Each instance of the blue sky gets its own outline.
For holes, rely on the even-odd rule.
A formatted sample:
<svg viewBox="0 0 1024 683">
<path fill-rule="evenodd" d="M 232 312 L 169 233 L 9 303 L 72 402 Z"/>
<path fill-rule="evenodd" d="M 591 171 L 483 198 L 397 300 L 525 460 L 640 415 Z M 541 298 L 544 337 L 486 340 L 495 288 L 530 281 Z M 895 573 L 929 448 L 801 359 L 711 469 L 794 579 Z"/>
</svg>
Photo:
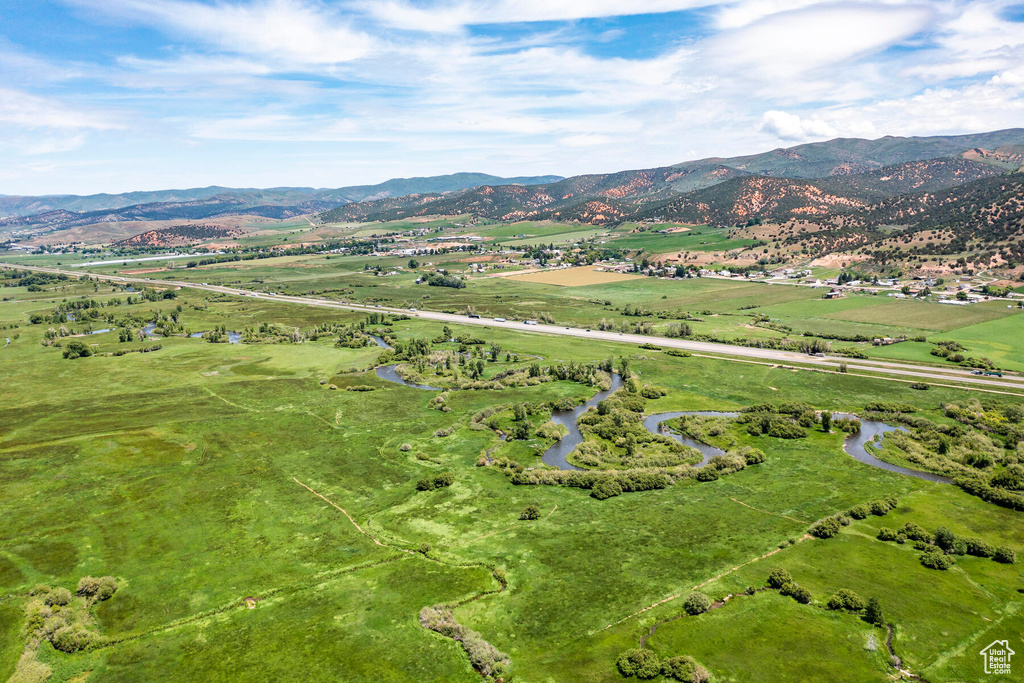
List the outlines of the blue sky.
<svg viewBox="0 0 1024 683">
<path fill-rule="evenodd" d="M 332 187 L 377 182 L 393 177 L 476 171 L 505 175 L 587 173 L 657 166 L 699 157 L 741 154 L 833 137 L 962 133 L 1024 125 L 1024 3 L 1005 0 L 732 0 L 436 0 L 4 0 L 0 5 L 0 194 L 89 193 L 211 185 Z"/>
</svg>

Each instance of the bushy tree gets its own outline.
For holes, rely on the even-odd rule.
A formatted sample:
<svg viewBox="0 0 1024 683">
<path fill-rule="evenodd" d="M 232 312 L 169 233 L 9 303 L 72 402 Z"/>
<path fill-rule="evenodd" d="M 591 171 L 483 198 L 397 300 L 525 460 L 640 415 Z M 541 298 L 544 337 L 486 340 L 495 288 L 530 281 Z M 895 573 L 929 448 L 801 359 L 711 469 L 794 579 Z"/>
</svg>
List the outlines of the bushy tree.
<svg viewBox="0 0 1024 683">
<path fill-rule="evenodd" d="M 63 352 L 63 358 L 68 359 L 76 359 L 82 357 L 88 357 L 94 354 L 93 353 L 90 347 L 84 343 L 78 340 L 70 340 L 65 346 Z"/>
<path fill-rule="evenodd" d="M 677 656 L 666 659 L 662 663 L 662 673 L 665 677 L 686 683 L 705 683 L 710 680 L 710 673 L 692 657 L 688 656 Z"/>
<path fill-rule="evenodd" d="M 866 518 L 871 512 L 870 506 L 866 504 L 860 504 L 850 508 L 847 514 L 854 519 L 861 520 Z"/>
<path fill-rule="evenodd" d="M 955 562 L 953 557 L 944 553 L 937 546 L 930 546 L 920 557 L 921 564 L 927 568 L 944 571 L 949 569 Z"/>
<path fill-rule="evenodd" d="M 699 470 L 696 479 L 701 482 L 707 482 L 719 480 L 719 473 L 714 468 L 708 467 L 704 467 Z"/>
<path fill-rule="evenodd" d="M 61 587 L 51 589 L 45 596 L 44 599 L 45 604 L 51 606 L 64 606 L 69 604 L 72 599 L 72 594 L 68 589 Z"/>
<path fill-rule="evenodd" d="M 109 599 L 116 591 L 118 587 L 116 579 L 110 576 L 106 576 L 98 578 L 90 576 L 81 578 L 78 584 L 77 591 L 79 595 L 101 601 Z"/>
<path fill-rule="evenodd" d="M 76 624 L 62 627 L 56 630 L 51 637 L 51 641 L 55 649 L 65 652 L 70 653 L 85 649 L 93 643 L 95 636 L 80 625 Z"/>
<path fill-rule="evenodd" d="M 433 480 L 429 478 L 423 478 L 417 481 L 416 489 L 420 491 L 426 491 L 433 490 L 434 488 Z"/>
<path fill-rule="evenodd" d="M 864 609 L 865 603 L 863 599 L 851 590 L 845 589 L 840 589 L 829 598 L 827 605 L 828 609 L 833 610 L 837 610 L 860 611 Z"/>
<path fill-rule="evenodd" d="M 684 609 L 689 615 L 694 616 L 705 612 L 709 610 L 712 603 L 709 597 L 703 593 L 695 592 L 686 597 L 683 604 Z"/>
<path fill-rule="evenodd" d="M 880 527 L 876 536 L 878 540 L 885 541 L 895 541 L 898 539 L 898 535 L 896 531 L 890 528 L 886 527 Z"/>
<path fill-rule="evenodd" d="M 771 571 L 768 577 L 767 583 L 772 588 L 779 589 L 786 584 L 792 582 L 792 577 L 787 570 L 780 568 L 776 568 Z"/>
<path fill-rule="evenodd" d="M 520 516 L 520 520 L 537 520 L 540 516 L 540 510 L 538 506 L 534 505 L 529 505 L 524 508 Z"/>
<path fill-rule="evenodd" d="M 912 522 L 906 522 L 899 531 L 909 539 L 915 541 L 920 541 L 929 543 L 933 540 L 931 534 L 918 525 Z"/>
<path fill-rule="evenodd" d="M 956 538 L 952 531 L 944 527 L 938 527 L 934 534 L 934 544 L 945 551 L 949 552 L 953 548 Z"/>
<path fill-rule="evenodd" d="M 514 425 L 510 436 L 512 440 L 524 441 L 530 439 L 531 427 L 529 422 L 523 421 L 521 422 L 516 422 Z"/>
<path fill-rule="evenodd" d="M 615 477 L 611 476 L 607 476 L 602 478 L 595 483 L 591 490 L 591 497 L 602 500 L 622 494 L 622 487 Z"/>
<path fill-rule="evenodd" d="M 807 604 L 811 602 L 812 597 L 809 591 L 795 583 L 790 582 L 782 586 L 780 590 L 780 594 L 789 596 L 801 604 Z"/>
<path fill-rule="evenodd" d="M 998 562 L 1008 564 L 1014 564 L 1016 561 L 1016 555 L 1014 550 L 1007 546 L 1000 546 L 995 548 L 993 556 L 993 559 Z"/>
<path fill-rule="evenodd" d="M 979 539 L 965 539 L 966 551 L 969 555 L 980 557 L 992 557 L 995 553 L 995 549 L 990 545 Z"/>
<path fill-rule="evenodd" d="M 752 465 L 762 463 L 765 461 L 765 454 L 763 450 L 756 448 L 750 448 L 745 450 L 741 451 L 747 465 Z"/>
<path fill-rule="evenodd" d="M 662 669 L 660 658 L 651 650 L 637 648 L 628 650 L 621 654 L 617 661 L 617 666 L 621 674 L 626 677 L 635 676 L 641 679 L 652 679 L 660 675 Z"/>
<path fill-rule="evenodd" d="M 839 533 L 841 526 L 840 520 L 835 517 L 829 517 L 818 521 L 809 529 L 809 533 L 818 538 L 822 539 L 826 539 L 834 537 Z"/>
<path fill-rule="evenodd" d="M 865 608 L 864 620 L 871 624 L 878 626 L 885 626 L 885 621 L 882 609 L 879 601 L 875 596 L 869 599 Z"/>
<path fill-rule="evenodd" d="M 832 417 L 831 412 L 827 411 L 823 411 L 821 414 L 821 421 L 822 431 L 827 433 L 831 431 Z"/>
</svg>

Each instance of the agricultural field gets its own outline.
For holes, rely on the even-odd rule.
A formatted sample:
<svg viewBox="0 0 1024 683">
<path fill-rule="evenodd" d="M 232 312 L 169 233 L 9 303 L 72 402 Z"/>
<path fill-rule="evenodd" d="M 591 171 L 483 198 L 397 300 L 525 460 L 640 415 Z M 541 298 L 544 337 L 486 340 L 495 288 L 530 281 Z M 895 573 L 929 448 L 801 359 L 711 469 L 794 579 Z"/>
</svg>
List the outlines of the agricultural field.
<svg viewBox="0 0 1024 683">
<path fill-rule="evenodd" d="M 548 271 L 511 276 L 516 281 L 564 286 L 569 287 L 578 287 L 592 285 L 601 285 L 642 279 L 641 276 L 602 271 L 597 270 L 593 267 L 578 267 L 564 270 Z"/>
<path fill-rule="evenodd" d="M 670 254 L 674 252 L 696 251 L 701 252 L 724 251 L 747 248 L 756 244 L 756 240 L 730 238 L 726 229 L 704 226 L 694 226 L 682 228 L 673 225 L 663 224 L 618 231 L 608 243 L 609 246 L 620 249 L 643 249 L 652 254 Z M 666 229 L 672 232 L 661 232 Z"/>
<path fill-rule="evenodd" d="M 950 484 L 933 483 L 863 464 L 844 452 L 844 431 L 824 428 L 813 411 L 865 414 L 878 409 L 914 431 L 873 451 L 898 464 L 952 428 L 995 455 L 973 469 L 985 477 L 1016 472 L 1012 439 L 1024 411 L 1019 397 L 936 386 L 924 392 L 882 377 L 815 372 L 596 341 L 436 322 L 393 314 L 330 310 L 192 289 L 152 288 L 54 278 L 41 284 L 0 286 L 0 359 L 7 401 L 0 409 L 0 515 L 5 519 L 0 564 L 0 680 L 101 681 L 174 680 L 280 680 L 301 668 L 304 680 L 405 680 L 626 681 L 616 662 L 640 646 L 661 660 L 690 655 L 717 681 L 889 680 L 899 667 L 932 681 L 1001 680 L 983 675 L 977 651 L 994 638 L 1022 638 L 1020 566 L 964 554 L 946 571 L 926 568 L 913 546 L 876 540 L 880 528 L 913 524 L 1024 553 L 1022 514 Z M 351 299 L 516 314 L 540 310 L 579 326 L 601 317 L 634 321 L 621 312 L 627 305 L 700 314 L 692 326 L 709 334 L 778 335 L 752 323 L 748 310 L 763 310 L 793 326 L 831 320 L 888 328 L 882 311 L 867 324 L 842 318 L 893 303 L 873 296 L 822 302 L 811 289 L 705 279 L 674 281 L 644 278 L 570 286 L 505 278 L 473 278 L 463 290 L 413 284 L 414 271 L 378 278 L 365 264 L 402 265 L 408 260 L 308 255 L 173 270 L 173 277 Z M 607 455 L 649 489 L 603 494 L 605 484 L 561 485 L 543 455 L 563 434 L 550 422 L 558 406 L 575 406 L 608 387 L 610 367 L 629 378 L 601 423 L 597 409 L 583 426 L 588 452 Z M 667 436 L 649 437 L 633 419 L 671 411 L 739 411 L 768 403 L 765 419 L 797 439 L 755 433 L 751 422 L 714 417 L 700 435 L 728 455 L 715 478 L 701 478 L 689 459 Z M 992 325 L 1003 335 L 1020 319 L 1012 311 L 980 308 L 964 328 L 932 316 L 929 328 L 980 346 Z M 887 621 L 874 626 L 861 614 L 826 607 L 841 587 L 879 601 Z M 885 513 L 847 520 L 831 538 L 815 537 L 813 523 L 886 498 L 895 502 Z M 772 569 L 784 569 L 811 597 L 807 605 L 765 584 Z M 117 590 L 103 599 L 78 586 L 87 577 L 112 577 Z M 397 383 L 374 371 L 381 363 L 436 392 Z M 689 616 L 690 593 L 706 594 L 712 610 Z M 968 419 L 943 407 L 955 404 L 1002 421 Z M 370 331 L 388 339 L 394 350 L 384 350 L 366 336 Z M 747 467 L 732 464 L 737 454 L 758 452 Z M 955 442 L 936 467 L 964 453 Z M 908 302 L 945 315 L 947 307 Z"/>
</svg>

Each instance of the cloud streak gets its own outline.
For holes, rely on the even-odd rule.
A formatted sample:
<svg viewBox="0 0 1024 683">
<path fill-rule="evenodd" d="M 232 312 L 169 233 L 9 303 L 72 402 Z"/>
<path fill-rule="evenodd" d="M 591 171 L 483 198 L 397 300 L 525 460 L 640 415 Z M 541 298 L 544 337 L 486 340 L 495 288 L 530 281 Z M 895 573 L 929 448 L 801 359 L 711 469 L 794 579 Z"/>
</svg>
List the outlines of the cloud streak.
<svg viewBox="0 0 1024 683">
<path fill-rule="evenodd" d="M 788 143 L 840 136 L 952 133 L 1019 125 L 1024 94 L 1024 24 L 1006 18 L 1010 0 L 727 0 L 653 0 L 635 3 L 595 0 L 65 0 L 80 43 L 94 48 L 63 52 L 41 35 L 34 45 L 22 31 L 0 27 L 0 73 L 11 92 L 0 91 L 0 142 L 10 158 L 0 161 L 0 177 L 17 184 L 18 155 L 50 158 L 63 163 L 39 164 L 25 183 L 57 185 L 46 190 L 74 190 L 83 179 L 66 170 L 85 160 L 103 167 L 89 178 L 161 187 L 199 167 L 220 184 L 347 184 L 383 180 L 387 174 L 417 175 L 468 169 L 510 174 L 595 172 L 668 164 L 695 156 L 738 154 Z M 157 160 L 143 169 L 123 170 L 125 158 Z"/>
</svg>

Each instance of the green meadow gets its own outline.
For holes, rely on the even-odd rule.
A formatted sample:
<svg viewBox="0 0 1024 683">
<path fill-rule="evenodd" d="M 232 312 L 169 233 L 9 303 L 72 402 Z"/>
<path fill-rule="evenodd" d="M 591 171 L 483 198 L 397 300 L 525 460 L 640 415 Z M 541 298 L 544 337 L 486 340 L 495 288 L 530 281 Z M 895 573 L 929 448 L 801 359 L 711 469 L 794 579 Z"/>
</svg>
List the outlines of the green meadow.
<svg viewBox="0 0 1024 683">
<path fill-rule="evenodd" d="M 92 648 L 66 654 L 44 640 L 33 654 L 53 681 L 480 680 L 460 644 L 419 624 L 422 607 L 448 603 L 457 621 L 509 656 L 512 681 L 625 681 L 614 665 L 620 653 L 643 643 L 661 657 L 693 655 L 720 681 L 889 680 L 893 672 L 883 630 L 822 606 L 839 587 L 879 599 L 894 628 L 893 647 L 907 669 L 932 681 L 983 680 L 976 651 L 996 637 L 1021 638 L 1024 601 L 1019 566 L 963 556 L 949 572 L 925 569 L 913 548 L 875 540 L 877 528 L 912 521 L 930 530 L 940 526 L 1024 553 L 1024 529 L 1018 515 L 947 485 L 936 485 L 860 464 L 842 451 L 843 435 L 811 428 L 801 440 L 754 436 L 734 426 L 721 438 L 763 450 L 765 461 L 711 482 L 683 479 L 671 486 L 598 500 L 582 488 L 514 485 L 498 466 L 477 466 L 482 452 L 535 468 L 551 440 L 536 434 L 510 442 L 470 418 L 493 408 L 508 422 L 508 405 L 587 399 L 596 389 L 568 380 L 450 392 L 442 411 L 430 402 L 437 395 L 377 378 L 378 347 L 338 348 L 329 334 L 313 342 L 226 344 L 179 336 L 121 343 L 117 331 L 79 337 L 96 355 L 71 360 L 41 341 L 49 324 L 31 324 L 28 317 L 83 296 L 105 302 L 127 295 L 105 284 L 68 282 L 30 292 L 24 287 L 0 288 L 0 338 L 4 396 L 0 421 L 0 681 L 13 675 L 29 639 L 25 611 L 38 584 L 74 589 L 83 576 L 114 576 L 119 588 L 111 599 L 91 605 L 81 623 L 102 637 Z M 577 326 L 622 316 L 624 305 L 700 314 L 696 327 L 721 334 L 776 334 L 748 324 L 751 304 L 791 326 L 822 324 L 921 325 L 980 348 L 1021 321 L 1012 310 L 970 306 L 965 327 L 953 325 L 962 308 L 914 303 L 885 312 L 892 302 L 864 296 L 824 303 L 812 289 L 710 279 L 677 282 L 653 279 L 576 288 L 476 278 L 462 291 L 413 285 L 410 272 L 381 279 L 362 270 L 375 259 L 317 257 L 273 259 L 174 271 L 175 277 L 300 293 L 334 290 L 329 296 L 521 316 L 541 310 Z M 911 404 L 920 415 L 947 425 L 942 406 L 975 395 L 947 387 L 915 392 L 904 383 L 699 357 L 681 358 L 624 345 L 451 326 L 502 348 L 498 362 L 486 363 L 484 379 L 537 364 L 627 357 L 638 381 L 665 389 L 644 410 L 735 410 L 763 402 L 804 402 L 818 409 L 859 412 L 876 400 Z M 359 324 L 366 316 L 184 289 L 169 299 L 102 308 L 119 316 L 177 315 L 188 331 L 254 329 L 264 323 L 306 331 L 323 324 Z M 900 498 L 888 516 L 856 520 L 831 539 L 803 539 L 811 522 L 887 495 Z M 807 606 L 772 591 L 737 595 L 783 567 L 814 597 Z M 442 326 L 412 319 L 393 321 L 390 334 L 399 341 L 436 338 Z M 713 599 L 735 596 L 704 615 L 683 617 L 682 599 L 697 586 Z M 418 491 L 420 479 L 451 473 L 451 486 Z M 519 519 L 527 505 L 539 508 L 538 520 Z M 160 344 L 150 353 L 105 354 Z M 1017 359 L 1014 343 L 1005 352 L 1007 365 Z"/>
</svg>

